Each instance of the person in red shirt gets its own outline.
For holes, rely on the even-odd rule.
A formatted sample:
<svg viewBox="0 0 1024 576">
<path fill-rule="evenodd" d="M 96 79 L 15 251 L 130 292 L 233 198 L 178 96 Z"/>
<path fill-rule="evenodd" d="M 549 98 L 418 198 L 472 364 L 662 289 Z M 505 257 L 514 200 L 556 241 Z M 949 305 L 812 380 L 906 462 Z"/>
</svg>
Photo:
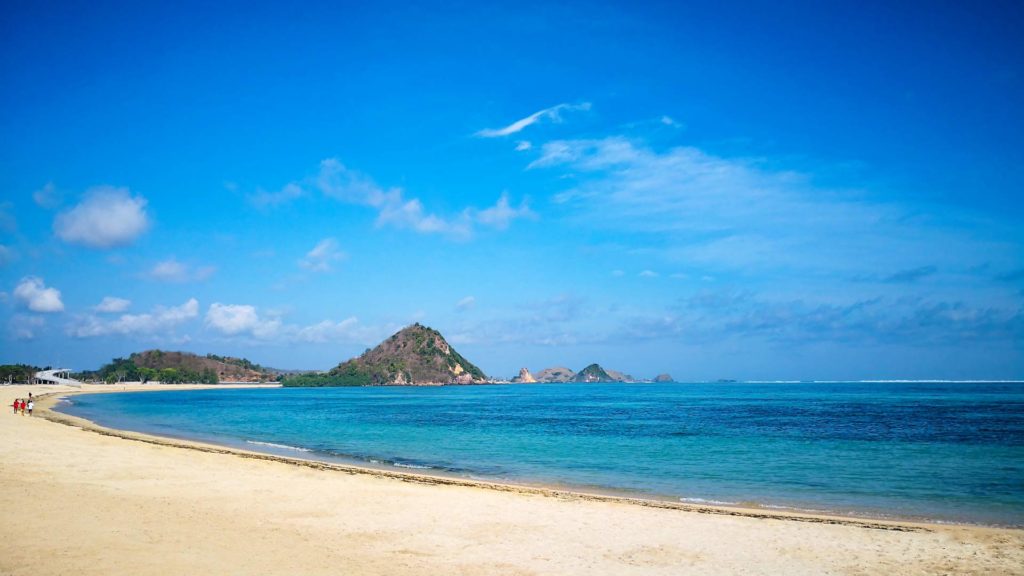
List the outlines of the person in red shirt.
<svg viewBox="0 0 1024 576">
<path fill-rule="evenodd" d="M 27 403 L 25 399 L 21 399 L 20 402 L 20 407 L 21 415 L 25 415 L 26 405 Z"/>
<path fill-rule="evenodd" d="M 12 403 L 13 411 L 14 409 L 14 414 L 18 414 L 19 404 L 19 399 L 15 399 Z"/>
</svg>

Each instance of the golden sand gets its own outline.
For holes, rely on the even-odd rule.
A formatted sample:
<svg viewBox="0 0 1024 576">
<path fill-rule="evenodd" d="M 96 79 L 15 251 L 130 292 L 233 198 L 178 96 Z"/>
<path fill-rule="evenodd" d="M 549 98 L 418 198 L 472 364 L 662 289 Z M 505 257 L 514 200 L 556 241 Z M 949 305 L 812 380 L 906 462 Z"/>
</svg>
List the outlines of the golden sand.
<svg viewBox="0 0 1024 576">
<path fill-rule="evenodd" d="M 468 574 L 1024 574 L 1024 530 L 876 521 L 642 501 L 366 469 L 283 458 L 201 444 L 109 430 L 46 410 L 47 400 L 37 403 L 37 416 L 15 416 L 9 407 L 13 398 L 37 394 L 162 388 L 149 386 L 87 386 L 80 390 L 50 386 L 8 386 L 0 393 L 0 467 L 0 574 Z"/>
</svg>

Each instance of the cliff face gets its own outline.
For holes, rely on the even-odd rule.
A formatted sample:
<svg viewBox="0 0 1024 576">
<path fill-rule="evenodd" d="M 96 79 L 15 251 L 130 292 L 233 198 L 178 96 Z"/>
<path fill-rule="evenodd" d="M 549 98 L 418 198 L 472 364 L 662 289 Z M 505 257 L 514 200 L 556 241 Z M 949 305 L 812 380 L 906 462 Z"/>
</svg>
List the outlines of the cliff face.
<svg viewBox="0 0 1024 576">
<path fill-rule="evenodd" d="M 535 383 L 539 381 L 532 375 L 528 369 L 524 367 L 520 369 L 519 375 L 511 380 L 512 382 L 517 383 Z"/>
<path fill-rule="evenodd" d="M 346 361 L 330 371 L 327 376 L 338 381 L 336 385 L 394 385 L 467 384 L 484 383 L 487 379 L 482 371 L 463 357 L 450 346 L 439 332 L 416 323 L 403 329 L 360 357 Z"/>
</svg>

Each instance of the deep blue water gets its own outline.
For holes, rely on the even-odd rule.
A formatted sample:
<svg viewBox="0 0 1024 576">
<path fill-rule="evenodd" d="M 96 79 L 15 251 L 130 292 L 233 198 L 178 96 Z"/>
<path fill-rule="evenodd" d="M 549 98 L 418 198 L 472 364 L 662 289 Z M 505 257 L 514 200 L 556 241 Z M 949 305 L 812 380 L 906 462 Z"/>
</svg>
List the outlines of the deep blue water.
<svg viewBox="0 0 1024 576">
<path fill-rule="evenodd" d="M 307 458 L 354 460 L 478 478 L 625 493 L 678 500 L 764 505 L 853 514 L 1022 526 L 1024 522 L 1024 384 L 1006 383 L 719 383 L 701 384 L 529 385 L 208 390 L 78 395 L 59 409 L 111 427 L 210 441 Z"/>
</svg>

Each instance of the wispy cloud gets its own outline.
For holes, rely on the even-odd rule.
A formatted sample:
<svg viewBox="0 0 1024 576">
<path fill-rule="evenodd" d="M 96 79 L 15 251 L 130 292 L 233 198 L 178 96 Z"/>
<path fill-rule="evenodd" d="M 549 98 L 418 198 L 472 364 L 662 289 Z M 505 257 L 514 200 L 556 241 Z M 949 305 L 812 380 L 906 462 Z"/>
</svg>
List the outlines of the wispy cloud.
<svg viewBox="0 0 1024 576">
<path fill-rule="evenodd" d="M 52 209 L 58 207 L 63 200 L 62 193 L 58 190 L 53 182 L 49 182 L 41 188 L 33 192 L 32 197 L 34 202 L 40 207 L 46 209 Z"/>
<path fill-rule="evenodd" d="M 506 136 L 517 133 L 530 126 L 542 120 L 549 120 L 555 122 L 562 122 L 561 113 L 567 111 L 585 111 L 590 110 L 591 105 L 588 101 L 580 104 L 569 104 L 565 103 L 541 110 L 521 119 L 516 121 L 509 125 L 498 129 L 482 129 L 475 134 L 480 137 L 490 138 Z"/>
<path fill-rule="evenodd" d="M 142 314 L 124 314 L 114 318 L 108 318 L 90 315 L 76 317 L 67 327 L 67 335 L 77 338 L 88 338 L 113 335 L 127 335 L 159 339 L 174 339 L 173 330 L 198 316 L 199 304 L 195 298 L 191 298 L 182 305 L 170 307 L 156 306 L 151 312 Z"/>
<path fill-rule="evenodd" d="M 531 219 L 536 218 L 536 214 L 530 209 L 525 199 L 521 202 L 519 206 L 514 208 L 510 205 L 508 193 L 503 192 L 494 206 L 478 211 L 470 211 L 470 218 L 482 225 L 489 226 L 496 229 L 503 230 L 507 229 L 512 221 L 523 218 Z"/>
<path fill-rule="evenodd" d="M 8 333 L 11 338 L 15 340 L 33 340 L 46 325 L 44 317 L 35 315 L 15 314 L 8 320 Z"/>
<path fill-rule="evenodd" d="M 483 209 L 468 207 L 454 216 L 444 216 L 429 212 L 419 198 L 407 197 L 404 190 L 396 187 L 384 188 L 367 175 L 347 167 L 334 157 L 322 160 L 317 174 L 289 184 L 279 193 L 259 197 L 260 206 L 264 207 L 285 202 L 306 195 L 308 190 L 318 190 L 323 196 L 342 202 L 369 207 L 377 212 L 376 226 L 411 230 L 422 234 L 436 234 L 459 240 L 470 239 L 478 227 L 487 227 L 503 230 L 515 219 L 536 217 L 523 199 L 518 207 L 512 208 L 507 193 L 502 193 L 494 205 Z"/>
<path fill-rule="evenodd" d="M 291 201 L 303 196 L 305 193 L 304 189 L 296 183 L 288 183 L 278 191 L 268 191 L 259 189 L 249 197 L 250 202 L 258 208 L 265 208 L 277 206 Z"/>
<path fill-rule="evenodd" d="M 471 296 L 466 296 L 458 301 L 455 306 L 455 311 L 460 312 L 465 311 L 471 309 L 476 306 L 476 301 L 475 297 Z"/>
<path fill-rule="evenodd" d="M 770 299 L 747 291 L 724 290 L 715 292 L 701 292 L 682 299 L 676 305 L 656 314 L 637 315 L 628 319 L 611 337 L 631 340 L 656 339 L 675 339 L 693 344 L 739 338 L 801 346 L 811 342 L 874 344 L 901 344 L 915 346 L 956 343 L 1014 341 L 1024 337 L 1024 309 L 1018 306 L 978 306 L 960 301 L 876 297 L 824 303 L 798 299 Z"/>
<path fill-rule="evenodd" d="M 0 245 L 0 266 L 3 266 L 15 260 L 17 255 L 14 249 L 4 245 Z"/>
<path fill-rule="evenodd" d="M 132 196 L 127 188 L 117 188 L 109 186 L 99 186 L 86 191 L 84 200 L 72 208 L 57 215 L 53 224 L 53 229 L 56 235 L 65 242 L 84 245 L 91 248 L 106 249 L 130 244 L 150 228 L 150 220 L 145 208 L 147 201 L 141 195 Z"/>
<path fill-rule="evenodd" d="M 691 263 L 706 270 L 794 272 L 837 275 L 878 274 L 880 270 L 910 270 L 919 275 L 931 270 L 920 266 L 921 254 L 934 254 L 935 267 L 960 269 L 975 264 L 980 255 L 1004 265 L 1017 261 L 1013 245 L 993 239 L 994 223 L 947 217 L 942 221 L 917 209 L 866 200 L 864 195 L 815 187 L 809 174 L 767 168 L 758 160 L 723 158 L 690 146 L 658 151 L 624 137 L 547 142 L 530 168 L 561 168 L 576 173 L 578 185 L 553 197 L 588 225 L 661 235 L 661 255 L 669 260 Z M 972 234 L 976 230 L 985 230 L 987 234 Z"/>
<path fill-rule="evenodd" d="M 299 260 L 299 266 L 308 270 L 316 272 L 326 272 L 331 270 L 333 263 L 343 260 L 346 256 L 344 252 L 340 250 L 337 240 L 333 238 L 324 238 L 306 254 L 303 258 Z"/>
<path fill-rule="evenodd" d="M 216 267 L 207 265 L 205 266 L 196 266 L 180 262 L 173 257 L 166 260 L 159 262 L 143 274 L 145 277 L 154 280 L 163 282 L 182 283 L 196 281 L 203 281 L 211 277 L 216 271 Z"/>
<path fill-rule="evenodd" d="M 108 296 L 103 298 L 101 302 L 94 307 L 94 311 L 102 313 L 118 313 L 123 312 L 129 308 L 132 301 L 122 298 Z"/>
</svg>

